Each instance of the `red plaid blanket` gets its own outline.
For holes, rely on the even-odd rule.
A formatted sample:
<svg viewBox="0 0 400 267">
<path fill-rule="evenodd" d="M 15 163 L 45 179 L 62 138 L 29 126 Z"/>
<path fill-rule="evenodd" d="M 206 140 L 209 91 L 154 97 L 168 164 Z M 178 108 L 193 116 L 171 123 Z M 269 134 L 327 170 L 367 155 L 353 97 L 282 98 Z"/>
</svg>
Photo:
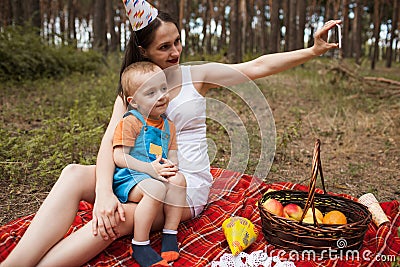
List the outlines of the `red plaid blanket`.
<svg viewBox="0 0 400 267">
<path fill-rule="evenodd" d="M 231 253 L 221 228 L 222 222 L 233 215 L 245 217 L 252 221 L 260 232 L 257 241 L 244 251 L 249 254 L 253 251 L 262 250 L 270 256 L 277 255 L 282 259 L 290 258 L 289 253 L 276 249 L 265 241 L 261 232 L 261 222 L 256 202 L 269 187 L 277 190 L 286 189 L 302 190 L 306 192 L 307 186 L 289 183 L 264 184 L 255 182 L 255 177 L 215 168 L 211 170 L 215 180 L 212 198 L 213 202 L 209 204 L 199 217 L 181 224 L 179 229 L 178 240 L 180 242 L 181 256 L 172 266 L 209 266 L 212 261 L 218 261 L 224 253 Z M 322 267 L 331 266 L 399 266 L 400 256 L 400 239 L 398 235 L 398 229 L 400 225 L 399 201 L 384 202 L 380 204 L 390 220 L 390 225 L 378 228 L 371 222 L 365 236 L 363 246 L 360 251 L 360 258 L 350 259 L 338 259 L 309 261 L 300 259 L 295 261 L 296 266 L 318 266 Z M 124 237 L 116 241 L 104 251 L 84 266 L 139 266 L 130 258 L 129 251 L 131 237 Z M 29 215 L 14 221 L 0 228 L 0 261 L 4 260 L 16 244 L 27 228 L 33 215 Z M 91 219 L 91 205 L 81 201 L 78 213 L 72 226 L 67 234 L 73 232 Z M 151 243 L 157 252 L 161 247 L 161 236 L 159 232 L 151 235 Z M 341 195 L 348 198 L 355 199 L 347 195 Z"/>
</svg>

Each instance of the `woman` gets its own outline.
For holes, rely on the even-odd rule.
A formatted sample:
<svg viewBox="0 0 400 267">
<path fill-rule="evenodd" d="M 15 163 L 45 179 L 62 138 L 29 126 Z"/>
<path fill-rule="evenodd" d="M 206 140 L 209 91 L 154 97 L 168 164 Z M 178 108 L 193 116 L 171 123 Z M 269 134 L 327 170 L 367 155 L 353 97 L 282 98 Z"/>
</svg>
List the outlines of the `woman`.
<svg viewBox="0 0 400 267">
<path fill-rule="evenodd" d="M 179 61 L 182 49 L 178 27 L 168 14 L 160 12 L 156 18 L 146 27 L 134 33 L 127 48 L 121 71 L 127 66 L 136 61 L 149 60 L 164 69 L 170 68 L 166 73 L 170 94 L 171 102 L 166 114 L 176 124 L 178 137 L 178 150 L 184 153 L 179 159 L 180 168 L 186 179 L 188 200 L 181 221 L 191 219 L 202 211 L 211 182 L 206 144 L 202 141 L 205 137 L 205 95 L 210 88 L 240 83 L 248 79 L 256 79 L 280 72 L 301 64 L 338 46 L 339 45 L 326 42 L 328 31 L 341 21 L 329 21 L 315 34 L 313 47 L 290 52 L 265 55 L 248 62 L 229 65 L 221 71 L 222 64 L 216 63 L 179 68 Z M 115 167 L 112 154 L 112 139 L 115 127 L 128 108 L 121 92 L 115 101 L 112 115 L 99 150 L 96 166 L 69 165 L 62 172 L 60 177 L 43 203 L 25 234 L 13 251 L 0 266 L 73 266 L 85 263 L 103 250 L 118 237 L 131 233 L 136 204 L 121 204 L 113 193 L 111 184 Z M 66 238 L 62 238 L 72 223 L 81 199 L 94 204 L 93 221 Z M 161 209 L 152 229 L 157 230 L 161 229 L 165 218 Z M 186 127 L 188 123 L 195 128 L 195 139 L 193 142 L 193 131 L 188 134 Z M 194 189 L 201 189 L 197 195 Z M 190 163 L 194 159 L 197 164 Z M 231 77 L 237 77 L 234 81 Z M 187 128 L 193 130 L 192 126 Z"/>
</svg>

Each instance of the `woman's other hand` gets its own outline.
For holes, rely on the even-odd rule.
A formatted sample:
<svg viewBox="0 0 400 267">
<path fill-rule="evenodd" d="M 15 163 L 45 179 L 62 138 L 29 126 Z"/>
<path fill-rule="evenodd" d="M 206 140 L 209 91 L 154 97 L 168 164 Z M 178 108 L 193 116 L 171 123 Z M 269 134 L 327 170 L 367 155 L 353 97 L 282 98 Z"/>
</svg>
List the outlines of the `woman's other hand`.
<svg viewBox="0 0 400 267">
<path fill-rule="evenodd" d="M 323 27 L 315 32 L 314 37 L 314 45 L 312 48 L 316 56 L 317 55 L 321 55 L 325 53 L 329 50 L 331 49 L 338 48 L 339 44 L 337 43 L 329 43 L 327 42 L 329 29 L 330 30 L 337 25 L 341 24 L 341 20 L 331 20 L 327 22 L 326 22 Z"/>
<path fill-rule="evenodd" d="M 96 199 L 94 204 L 92 225 L 93 235 L 97 236 L 99 234 L 105 241 L 110 239 L 114 240 L 118 238 L 120 234 L 117 229 L 117 225 L 118 225 L 120 221 L 125 221 L 125 213 L 122 205 L 112 191 L 109 193 L 104 193 L 100 195 L 96 195 Z"/>
</svg>

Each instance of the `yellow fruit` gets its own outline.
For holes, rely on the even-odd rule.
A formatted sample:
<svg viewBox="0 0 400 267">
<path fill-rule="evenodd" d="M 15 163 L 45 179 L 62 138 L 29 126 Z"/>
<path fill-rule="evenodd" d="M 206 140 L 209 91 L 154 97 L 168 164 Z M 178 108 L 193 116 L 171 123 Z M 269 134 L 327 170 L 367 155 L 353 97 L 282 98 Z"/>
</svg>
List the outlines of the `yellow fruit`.
<svg viewBox="0 0 400 267">
<path fill-rule="evenodd" d="M 309 224 L 314 224 L 314 220 L 312 214 L 310 215 L 312 216 L 308 216 L 303 219 L 303 222 Z M 317 222 L 320 224 L 322 224 L 322 219 L 321 219 L 317 217 Z"/>
<path fill-rule="evenodd" d="M 323 221 L 324 224 L 346 224 L 347 222 L 346 216 L 341 212 L 336 210 L 334 210 L 329 212 L 324 216 Z"/>
<path fill-rule="evenodd" d="M 321 211 L 316 208 L 315 209 L 315 214 L 318 222 L 321 223 L 322 223 L 324 215 L 323 215 Z M 311 217 L 312 220 L 313 218 L 313 213 L 312 208 L 309 208 L 306 213 L 305 218 L 310 217 Z"/>
</svg>

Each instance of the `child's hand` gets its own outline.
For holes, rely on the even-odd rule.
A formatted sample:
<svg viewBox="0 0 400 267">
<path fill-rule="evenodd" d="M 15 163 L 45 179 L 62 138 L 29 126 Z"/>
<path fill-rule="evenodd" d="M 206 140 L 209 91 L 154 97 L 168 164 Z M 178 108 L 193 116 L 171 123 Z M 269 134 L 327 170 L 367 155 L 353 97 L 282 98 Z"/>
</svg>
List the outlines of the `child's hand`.
<svg viewBox="0 0 400 267">
<path fill-rule="evenodd" d="M 168 177 L 176 175 L 176 173 L 177 173 L 179 169 L 178 166 L 168 159 L 164 159 L 163 157 L 162 162 L 163 160 L 163 165 L 166 169 L 167 167 L 169 171 L 173 173 L 169 175 L 162 175 L 167 178 L 168 178 Z"/>
<path fill-rule="evenodd" d="M 154 178 L 164 182 L 168 182 L 168 179 L 164 178 L 175 175 L 178 170 L 178 169 L 173 163 L 166 159 L 163 159 L 161 155 L 158 155 L 155 161 L 151 162 L 152 168 L 152 173 L 149 174 Z"/>
</svg>

